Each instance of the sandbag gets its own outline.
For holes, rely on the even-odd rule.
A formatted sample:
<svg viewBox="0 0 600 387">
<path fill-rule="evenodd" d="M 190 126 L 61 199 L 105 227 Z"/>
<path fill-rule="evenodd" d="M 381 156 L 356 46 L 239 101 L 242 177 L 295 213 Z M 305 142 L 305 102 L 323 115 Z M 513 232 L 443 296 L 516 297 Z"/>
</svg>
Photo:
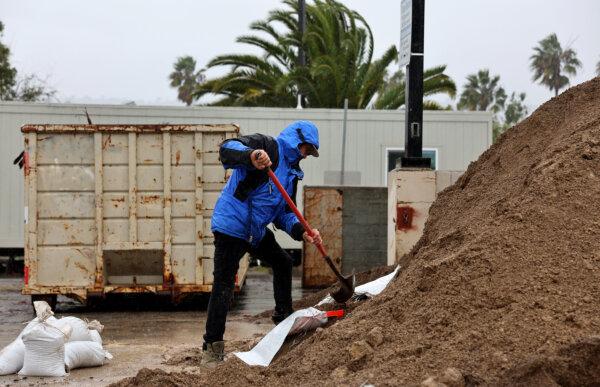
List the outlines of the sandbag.
<svg viewBox="0 0 600 387">
<path fill-rule="evenodd" d="M 46 323 L 39 323 L 29 331 L 22 335 L 22 339 L 25 349 L 22 369 L 19 371 L 19 375 L 28 376 L 65 376 L 65 358 L 64 345 L 71 333 L 71 327 L 67 325 L 61 329 Z"/>
<path fill-rule="evenodd" d="M 89 332 L 93 342 L 98 343 L 101 347 L 103 344 L 102 339 L 100 333 L 96 330 L 90 330 L 90 332 Z"/>
<path fill-rule="evenodd" d="M 25 351 L 25 347 L 22 340 L 22 336 L 40 323 L 40 319 L 36 318 L 29 322 L 13 342 L 12 342 L 0 351 L 0 375 L 7 375 L 17 373 L 23 366 Z M 51 323 L 56 320 L 53 316 L 46 316 L 46 319 Z"/>
<path fill-rule="evenodd" d="M 101 366 L 108 360 L 112 359 L 112 355 L 103 349 L 101 345 L 92 341 L 73 341 L 65 343 L 65 364 L 67 371 L 78 368 Z"/>
<path fill-rule="evenodd" d="M 69 316 L 58 319 L 51 324 L 61 329 L 68 324 L 72 329 L 71 338 L 67 341 L 92 341 L 88 327 L 88 323 L 83 320 L 76 317 Z"/>
<path fill-rule="evenodd" d="M 13 374 L 17 372 L 22 368 L 25 351 L 25 347 L 21 338 L 19 337 L 0 351 L 0 375 L 6 375 Z"/>
</svg>

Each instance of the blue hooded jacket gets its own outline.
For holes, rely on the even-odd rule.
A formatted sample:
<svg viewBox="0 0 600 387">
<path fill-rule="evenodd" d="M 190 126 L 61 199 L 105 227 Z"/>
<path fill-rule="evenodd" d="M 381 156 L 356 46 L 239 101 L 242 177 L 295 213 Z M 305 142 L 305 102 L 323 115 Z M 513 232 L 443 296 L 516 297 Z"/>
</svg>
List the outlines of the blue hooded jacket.
<svg viewBox="0 0 600 387">
<path fill-rule="evenodd" d="M 225 141 L 220 148 L 220 159 L 226 169 L 230 168 L 234 169 L 216 204 L 211 221 L 211 230 L 248 241 L 255 248 L 265 235 L 267 224 L 274 223 L 276 227 L 284 230 L 296 240 L 301 240 L 304 229 L 264 170 L 254 168 L 250 159 L 250 155 L 254 149 L 262 149 L 267 152 L 273 164 L 271 168 L 289 195 L 295 199 L 297 181 L 302 179 L 304 175 L 298 164 L 303 157 L 298 147 L 303 143 L 309 143 L 318 149 L 319 145 L 318 129 L 311 121 L 296 121 L 284 129 L 277 138 L 258 134 L 251 135 Z"/>
</svg>

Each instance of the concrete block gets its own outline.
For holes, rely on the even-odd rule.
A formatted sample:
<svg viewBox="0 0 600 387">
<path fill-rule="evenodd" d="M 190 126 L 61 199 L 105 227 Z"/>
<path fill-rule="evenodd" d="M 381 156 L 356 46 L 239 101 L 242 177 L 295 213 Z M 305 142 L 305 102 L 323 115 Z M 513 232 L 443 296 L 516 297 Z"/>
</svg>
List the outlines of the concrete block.
<svg viewBox="0 0 600 387">
<path fill-rule="evenodd" d="M 396 198 L 399 203 L 432 202 L 435 200 L 436 194 L 436 184 L 435 186 L 436 176 L 435 171 L 423 171 L 417 170 L 415 171 L 399 170 L 396 175 L 397 189 Z"/>
</svg>

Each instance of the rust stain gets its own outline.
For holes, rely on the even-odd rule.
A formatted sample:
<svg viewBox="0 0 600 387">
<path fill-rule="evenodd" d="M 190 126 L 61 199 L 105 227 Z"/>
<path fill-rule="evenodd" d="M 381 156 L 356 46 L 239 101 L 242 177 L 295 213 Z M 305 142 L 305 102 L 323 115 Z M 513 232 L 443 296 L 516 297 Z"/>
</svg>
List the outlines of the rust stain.
<svg viewBox="0 0 600 387">
<path fill-rule="evenodd" d="M 84 266 L 79 262 L 75 262 L 74 265 L 76 267 L 82 271 L 87 273 L 88 269 Z"/>
<path fill-rule="evenodd" d="M 151 204 L 156 202 L 160 200 L 160 196 L 158 195 L 144 195 L 146 196 L 141 196 L 140 201 L 143 204 Z"/>
<path fill-rule="evenodd" d="M 239 133 L 239 125 L 233 124 L 223 124 L 177 125 L 145 124 L 141 125 L 137 124 L 135 125 L 119 124 L 121 125 L 112 124 L 90 125 L 76 124 L 41 124 L 37 125 L 24 125 L 21 129 L 22 133 L 37 132 L 71 132 L 74 134 L 84 132 L 113 132 L 111 133 L 125 132 L 144 133 L 148 132 L 152 133 L 173 132 L 191 132 L 207 130 L 212 131 L 219 129 L 225 132 Z"/>
<path fill-rule="evenodd" d="M 398 230 L 409 230 L 414 229 L 413 223 L 413 219 L 415 215 L 415 210 L 410 206 L 398 206 L 397 208 L 396 225 Z"/>
<path fill-rule="evenodd" d="M 181 155 L 180 149 L 179 151 L 178 149 L 175 156 L 176 162 L 175 166 L 179 166 Z"/>
</svg>

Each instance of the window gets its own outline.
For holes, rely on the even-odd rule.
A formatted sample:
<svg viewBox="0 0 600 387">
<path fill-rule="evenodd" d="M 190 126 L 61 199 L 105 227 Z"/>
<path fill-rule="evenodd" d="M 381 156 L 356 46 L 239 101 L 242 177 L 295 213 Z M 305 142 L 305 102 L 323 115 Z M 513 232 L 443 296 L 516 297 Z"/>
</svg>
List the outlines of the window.
<svg viewBox="0 0 600 387">
<path fill-rule="evenodd" d="M 396 166 L 396 162 L 400 157 L 404 156 L 404 148 L 387 148 L 387 172 L 393 170 Z M 423 148 L 422 155 L 431 159 L 431 169 L 436 170 L 438 169 L 438 162 L 437 158 L 438 154 L 438 150 L 434 148 Z"/>
</svg>

